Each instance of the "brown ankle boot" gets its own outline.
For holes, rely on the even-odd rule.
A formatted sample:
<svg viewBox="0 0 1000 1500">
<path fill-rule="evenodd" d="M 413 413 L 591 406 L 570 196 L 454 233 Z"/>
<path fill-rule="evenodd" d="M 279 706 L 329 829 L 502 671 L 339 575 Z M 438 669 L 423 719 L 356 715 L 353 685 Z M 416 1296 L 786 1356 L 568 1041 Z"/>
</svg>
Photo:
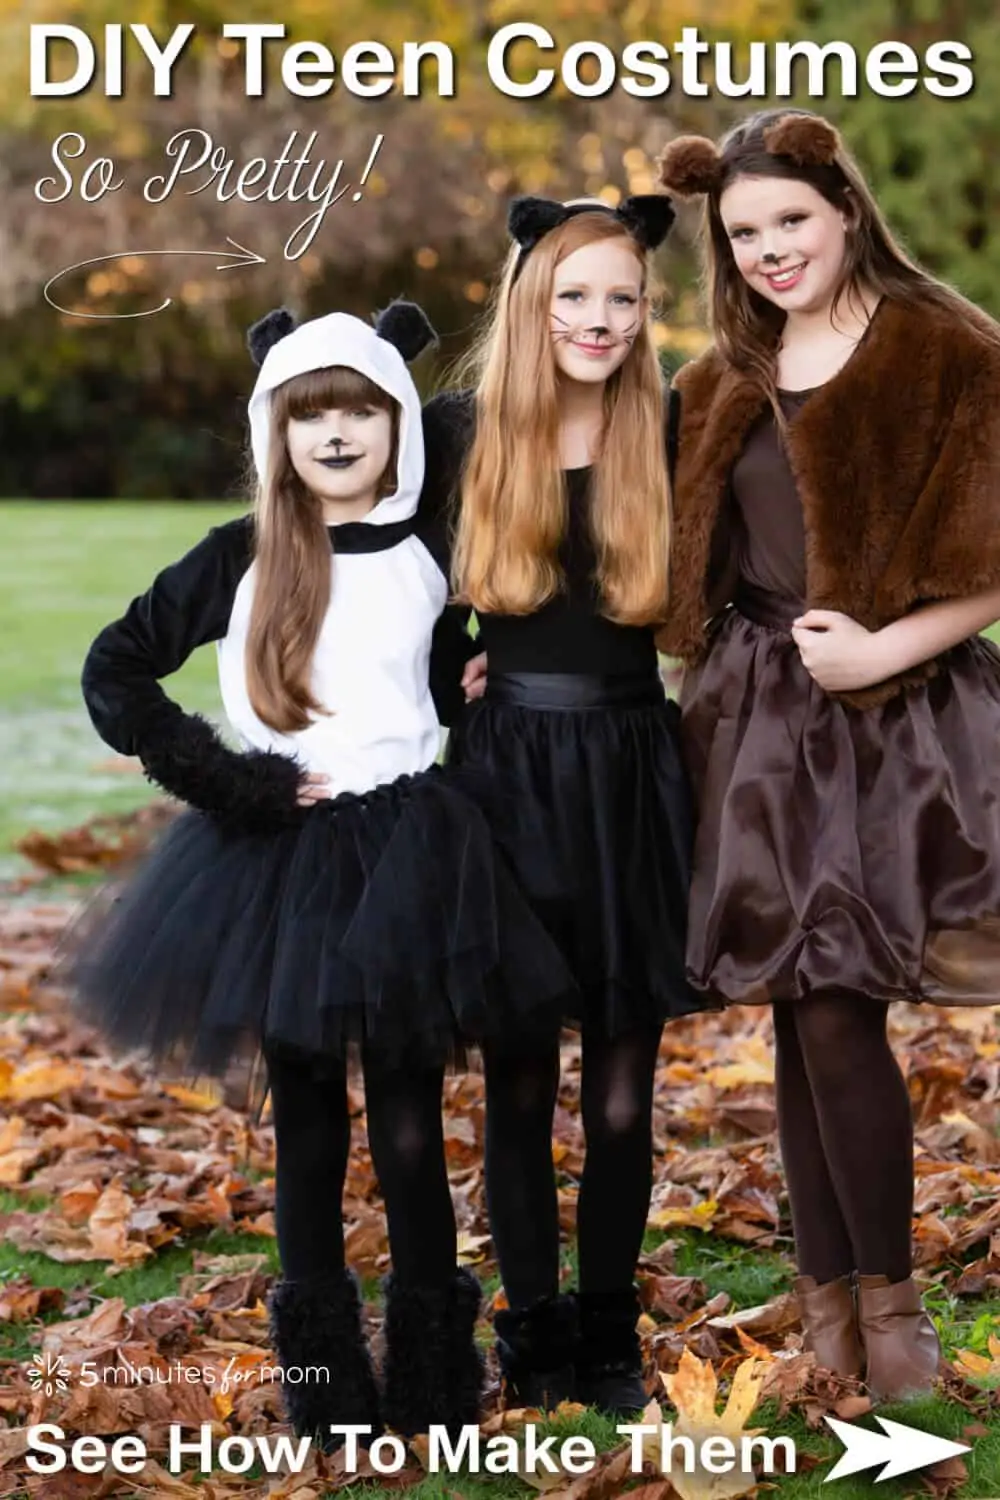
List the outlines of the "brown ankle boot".
<svg viewBox="0 0 1000 1500">
<path fill-rule="evenodd" d="M 930 1316 L 923 1307 L 919 1293 L 912 1278 L 890 1284 L 885 1276 L 858 1276 L 858 1310 L 860 1334 L 866 1355 L 866 1381 L 873 1399 L 891 1400 L 928 1392 L 932 1389 L 940 1361 L 941 1351 L 939 1339 Z"/>
<path fill-rule="evenodd" d="M 844 1376 L 861 1376 L 864 1364 L 864 1355 L 858 1332 L 851 1278 L 847 1276 L 820 1285 L 811 1276 L 796 1278 L 794 1288 L 799 1304 L 806 1348 L 815 1353 L 818 1365 Z"/>
</svg>

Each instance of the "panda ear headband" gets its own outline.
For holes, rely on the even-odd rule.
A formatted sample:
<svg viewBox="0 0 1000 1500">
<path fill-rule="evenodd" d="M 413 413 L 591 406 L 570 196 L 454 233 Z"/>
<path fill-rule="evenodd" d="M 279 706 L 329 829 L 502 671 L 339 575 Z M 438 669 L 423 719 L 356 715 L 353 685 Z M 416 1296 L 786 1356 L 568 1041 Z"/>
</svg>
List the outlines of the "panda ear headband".
<svg viewBox="0 0 1000 1500">
<path fill-rule="evenodd" d="M 396 299 L 373 318 L 375 334 L 397 349 L 406 364 L 410 364 L 428 346 L 437 342 L 437 335 L 427 316 L 417 304 L 401 299 Z M 254 363 L 259 369 L 271 348 L 297 327 L 295 316 L 286 308 L 278 308 L 270 312 L 251 326 L 247 334 L 247 344 Z"/>
<path fill-rule="evenodd" d="M 520 251 L 514 274 L 515 281 L 520 274 L 528 255 L 544 236 L 570 219 L 582 213 L 604 213 L 619 222 L 643 250 L 654 250 L 665 240 L 674 221 L 675 215 L 670 199 L 663 194 L 628 196 L 615 208 L 599 202 L 587 202 L 568 204 L 533 196 L 521 196 L 512 200 L 508 213 L 508 230 Z"/>
</svg>

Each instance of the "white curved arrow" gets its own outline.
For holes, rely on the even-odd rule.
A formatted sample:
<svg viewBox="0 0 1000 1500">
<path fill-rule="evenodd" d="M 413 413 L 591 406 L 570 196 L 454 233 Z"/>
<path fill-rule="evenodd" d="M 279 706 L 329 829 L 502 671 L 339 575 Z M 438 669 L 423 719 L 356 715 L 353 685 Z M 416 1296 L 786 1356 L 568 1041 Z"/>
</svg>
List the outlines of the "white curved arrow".
<svg viewBox="0 0 1000 1500">
<path fill-rule="evenodd" d="M 846 1451 L 824 1479 L 824 1483 L 885 1464 L 875 1483 L 921 1469 L 944 1459 L 970 1451 L 970 1445 L 955 1442 L 876 1415 L 875 1419 L 884 1430 L 880 1433 L 827 1416 L 825 1420 L 844 1444 Z"/>
<path fill-rule="evenodd" d="M 163 311 L 171 305 L 172 299 L 168 297 L 157 307 L 137 312 L 120 314 L 83 312 L 60 305 L 50 294 L 50 289 L 62 278 L 79 269 L 123 258 L 176 255 L 227 256 L 226 263 L 216 266 L 215 270 L 225 270 L 240 266 L 266 263 L 266 258 L 240 245 L 227 235 L 227 242 L 234 247 L 234 252 L 207 250 L 166 250 L 124 251 L 96 257 L 68 266 L 49 279 L 43 290 L 44 299 L 55 309 L 69 316 L 97 320 L 132 318 L 151 316 Z"/>
</svg>

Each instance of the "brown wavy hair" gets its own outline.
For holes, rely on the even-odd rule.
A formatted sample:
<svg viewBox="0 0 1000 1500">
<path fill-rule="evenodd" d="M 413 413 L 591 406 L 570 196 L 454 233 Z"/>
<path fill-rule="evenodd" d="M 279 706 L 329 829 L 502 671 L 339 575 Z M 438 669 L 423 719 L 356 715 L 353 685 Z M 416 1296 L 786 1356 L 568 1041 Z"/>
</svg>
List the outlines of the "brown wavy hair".
<svg viewBox="0 0 1000 1500">
<path fill-rule="evenodd" d="M 564 587 L 558 552 L 568 526 L 568 501 L 560 458 L 560 421 L 557 374 L 548 328 L 555 268 L 577 249 L 594 243 L 624 240 L 634 251 L 642 270 L 643 292 L 648 292 L 647 257 L 625 227 L 605 212 L 579 213 L 545 235 L 527 256 L 515 280 L 519 254 L 515 246 L 507 262 L 490 321 L 465 367 L 476 384 L 476 433 L 464 467 L 452 578 L 459 598 L 486 612 L 522 615 L 535 611 Z M 605 385 L 603 434 L 595 471 L 591 517 L 598 562 L 597 573 L 605 616 L 621 623 L 644 625 L 666 618 L 669 506 L 664 446 L 663 385 L 647 315 L 624 362 Z"/>
<path fill-rule="evenodd" d="M 254 512 L 255 586 L 245 650 L 248 699 L 258 718 L 278 731 L 292 732 L 306 728 L 314 715 L 330 712 L 314 698 L 310 684 L 312 659 L 331 594 L 331 543 L 320 498 L 306 487 L 291 464 L 286 438 L 289 419 L 301 419 L 311 412 L 364 404 L 389 411 L 394 421 L 390 458 L 376 492 L 378 498 L 396 489 L 400 407 L 387 392 L 359 372 L 341 365 L 299 374 L 271 392 L 267 473 L 257 483 Z"/>
<path fill-rule="evenodd" d="M 894 237 L 853 155 L 839 139 L 832 162 L 802 163 L 767 150 L 764 134 L 788 116 L 817 120 L 822 118 L 811 111 L 783 109 L 757 112 L 736 126 L 719 142 L 720 161 L 715 183 L 706 196 L 704 228 L 705 287 L 712 332 L 722 353 L 735 366 L 755 377 L 781 420 L 777 388 L 777 353 L 786 313 L 751 287 L 738 270 L 719 207 L 723 191 L 739 177 L 779 178 L 805 183 L 848 217 L 844 264 L 832 305 L 834 313 L 845 297 L 849 300 L 862 289 L 904 303 L 936 306 L 975 324 L 991 338 L 998 336 L 996 326 L 973 304 L 912 261 Z"/>
</svg>

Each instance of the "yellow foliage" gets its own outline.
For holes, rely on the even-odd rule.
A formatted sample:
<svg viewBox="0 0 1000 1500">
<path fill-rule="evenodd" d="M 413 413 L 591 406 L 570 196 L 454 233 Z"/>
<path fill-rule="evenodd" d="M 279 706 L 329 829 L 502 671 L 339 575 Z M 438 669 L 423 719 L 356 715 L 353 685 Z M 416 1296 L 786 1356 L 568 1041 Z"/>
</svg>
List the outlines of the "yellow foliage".
<svg viewBox="0 0 1000 1500">
<path fill-rule="evenodd" d="M 732 1444 L 737 1456 L 736 1465 L 730 1473 L 715 1473 L 698 1466 L 689 1474 L 680 1462 L 672 1463 L 668 1471 L 671 1482 L 682 1500 L 725 1500 L 748 1493 L 756 1487 L 756 1479 L 751 1465 L 744 1467 L 739 1459 L 741 1440 L 755 1433 L 745 1425 L 757 1404 L 763 1383 L 762 1366 L 753 1358 L 742 1361 L 735 1372 L 726 1404 L 722 1412 L 717 1412 L 718 1379 L 711 1361 L 703 1361 L 686 1348 L 675 1374 L 661 1376 L 668 1395 L 677 1412 L 676 1420 L 671 1424 L 672 1437 L 689 1437 L 699 1453 L 701 1444 L 711 1438 L 725 1438 Z M 660 1435 L 643 1440 L 644 1452 L 660 1465 Z M 662 1428 L 662 1416 L 655 1402 L 644 1413 L 643 1421 Z"/>
</svg>

